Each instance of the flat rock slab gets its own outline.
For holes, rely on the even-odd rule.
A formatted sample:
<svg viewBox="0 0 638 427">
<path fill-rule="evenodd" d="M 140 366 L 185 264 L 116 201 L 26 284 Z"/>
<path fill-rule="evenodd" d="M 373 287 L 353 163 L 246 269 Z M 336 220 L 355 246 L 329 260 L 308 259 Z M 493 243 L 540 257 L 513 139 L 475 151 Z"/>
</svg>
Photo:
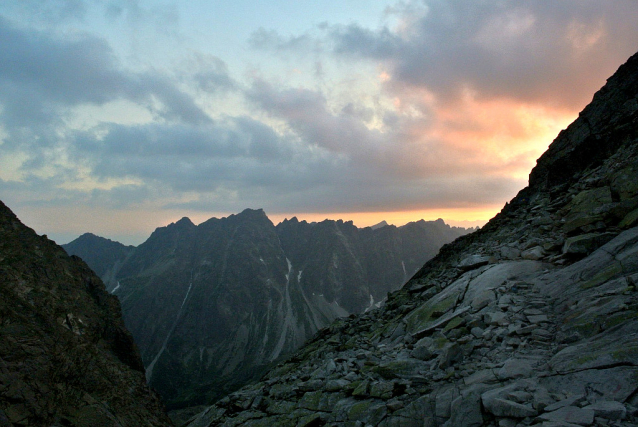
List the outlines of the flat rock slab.
<svg viewBox="0 0 638 427">
<path fill-rule="evenodd" d="M 489 412 L 496 416 L 503 417 L 522 418 L 534 416 L 538 414 L 537 410 L 530 406 L 521 404 L 510 400 L 498 398 L 488 400 L 486 403 L 484 400 L 485 409 Z"/>
<path fill-rule="evenodd" d="M 567 406 L 552 412 L 545 413 L 539 416 L 540 419 L 555 422 L 565 422 L 585 426 L 593 425 L 594 419 L 594 411 L 590 409 L 585 409 L 573 406 Z"/>
<path fill-rule="evenodd" d="M 573 395 L 584 394 L 587 392 L 586 387 L 606 400 L 625 401 L 635 390 L 638 383 L 638 367 L 633 367 L 621 366 L 607 369 L 591 369 L 564 375 L 556 375 L 539 378 L 539 382 L 552 393 L 563 392 L 567 392 Z"/>
<path fill-rule="evenodd" d="M 530 315 L 526 317 L 528 319 L 530 323 L 535 324 L 543 323 L 544 322 L 548 322 L 549 320 L 547 315 Z"/>
<path fill-rule="evenodd" d="M 600 417 L 612 420 L 621 420 L 625 418 L 627 412 L 625 407 L 622 403 L 615 401 L 599 401 L 583 408 L 593 410 L 596 417 Z"/>
<path fill-rule="evenodd" d="M 491 258 L 490 256 L 476 255 L 472 255 L 467 257 L 460 262 L 457 267 L 463 270 L 468 271 L 486 265 L 490 262 Z"/>
</svg>

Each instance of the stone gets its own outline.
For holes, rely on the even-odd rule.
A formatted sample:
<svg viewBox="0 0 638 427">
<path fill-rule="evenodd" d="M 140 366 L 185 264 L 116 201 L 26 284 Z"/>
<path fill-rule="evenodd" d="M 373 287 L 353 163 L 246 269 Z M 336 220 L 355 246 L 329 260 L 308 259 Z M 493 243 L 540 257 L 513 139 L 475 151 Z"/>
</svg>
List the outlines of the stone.
<svg viewBox="0 0 638 427">
<path fill-rule="evenodd" d="M 486 265 L 491 261 L 491 257 L 483 255 L 472 255 L 465 258 L 460 262 L 458 263 L 457 267 L 465 271 L 467 271 L 478 268 L 482 266 Z"/>
<path fill-rule="evenodd" d="M 607 204 L 612 203 L 612 197 L 610 188 L 606 186 L 582 191 L 573 198 L 568 207 L 570 215 L 584 213 L 589 213 L 594 211 L 598 207 Z"/>
<path fill-rule="evenodd" d="M 573 217 L 564 223 L 563 229 L 566 234 L 571 234 L 580 229 L 584 231 L 584 229 L 593 224 L 600 222 L 603 218 L 599 215 L 590 215 L 583 214 Z"/>
<path fill-rule="evenodd" d="M 449 388 L 445 389 L 436 394 L 435 403 L 435 413 L 436 417 L 443 418 L 450 418 L 451 414 L 451 405 L 454 400 L 460 396 L 458 389 L 454 387 Z"/>
<path fill-rule="evenodd" d="M 487 401 L 483 401 L 486 410 L 496 416 L 503 417 L 522 418 L 534 416 L 538 414 L 538 411 L 529 405 L 525 405 L 509 400 L 499 398 L 495 398 Z"/>
<path fill-rule="evenodd" d="M 492 290 L 486 289 L 474 296 L 474 297 L 471 303 L 472 308 L 474 311 L 478 311 L 490 304 L 492 302 L 496 300 L 496 295 Z"/>
<path fill-rule="evenodd" d="M 625 216 L 623 218 L 619 223 L 618 226 L 620 228 L 629 228 L 638 225 L 638 209 L 635 209 L 629 213 Z"/>
<path fill-rule="evenodd" d="M 453 365 L 462 361 L 464 356 L 463 352 L 460 346 L 456 343 L 452 343 L 445 346 L 440 356 L 438 365 L 439 369 L 445 369 Z"/>
<path fill-rule="evenodd" d="M 498 378 L 494 373 L 492 369 L 487 369 L 478 371 L 469 376 L 464 378 L 464 382 L 467 386 L 475 384 L 489 384 L 498 382 Z"/>
<path fill-rule="evenodd" d="M 537 324 L 547 322 L 549 320 L 547 315 L 531 315 L 527 316 L 528 321 L 533 324 Z"/>
<path fill-rule="evenodd" d="M 593 411 L 596 417 L 600 417 L 605 418 L 611 420 L 622 420 L 627 416 L 627 411 L 625 407 L 622 403 L 615 401 L 610 401 L 602 400 L 593 403 L 593 404 L 584 407 L 583 409 L 588 409 Z"/>
<path fill-rule="evenodd" d="M 562 251 L 565 254 L 575 254 L 588 255 L 615 237 L 615 233 L 590 233 L 567 238 L 563 246 Z"/>
<path fill-rule="evenodd" d="M 410 354 L 411 357 L 421 360 L 430 360 L 433 356 L 434 354 L 427 348 L 423 346 L 419 346 L 414 349 Z"/>
<path fill-rule="evenodd" d="M 480 394 L 476 393 L 472 393 L 460 396 L 451 403 L 451 418 L 443 425 L 446 427 L 479 427 L 483 425 L 483 418 L 481 408 Z"/>
<path fill-rule="evenodd" d="M 321 426 L 325 424 L 322 414 L 316 413 L 315 414 L 311 414 L 301 418 L 297 423 L 296 427 L 316 427 Z"/>
<path fill-rule="evenodd" d="M 341 378 L 339 379 L 332 379 L 327 381 L 325 386 L 325 390 L 329 392 L 341 391 L 342 390 L 348 386 L 351 382 L 345 379 Z"/>
<path fill-rule="evenodd" d="M 470 332 L 475 338 L 479 338 L 483 335 L 484 331 L 482 328 L 478 327 L 474 327 L 472 328 L 471 328 Z"/>
<path fill-rule="evenodd" d="M 545 251 L 542 246 L 535 246 L 535 247 L 522 251 L 521 256 L 523 259 L 530 260 L 538 260 L 542 258 L 546 255 Z"/>
<path fill-rule="evenodd" d="M 504 313 L 499 311 L 500 312 L 490 312 L 484 315 L 484 322 L 489 325 L 503 325 L 509 323 L 507 320 L 507 314 Z"/>
<path fill-rule="evenodd" d="M 391 398 L 393 396 L 394 386 L 394 382 L 376 382 L 371 384 L 370 389 L 370 396 L 386 400 Z"/>
<path fill-rule="evenodd" d="M 620 200 L 626 200 L 636 196 L 638 193 L 638 181 L 636 178 L 638 175 L 638 165 L 635 163 L 614 173 L 610 186 L 612 191 L 617 194 Z"/>
<path fill-rule="evenodd" d="M 525 378 L 531 376 L 533 372 L 533 369 L 529 362 L 519 359 L 507 359 L 504 364 L 503 367 L 496 371 L 496 376 L 502 380 L 520 378 Z"/>
<path fill-rule="evenodd" d="M 585 426 L 593 425 L 594 419 L 594 411 L 590 409 L 585 409 L 573 406 L 567 406 L 557 410 L 539 415 L 539 419 L 555 422 L 565 422 Z"/>
<path fill-rule="evenodd" d="M 520 258 L 521 254 L 520 250 L 516 248 L 508 246 L 505 246 L 500 249 L 500 254 L 503 259 L 514 260 Z"/>
</svg>

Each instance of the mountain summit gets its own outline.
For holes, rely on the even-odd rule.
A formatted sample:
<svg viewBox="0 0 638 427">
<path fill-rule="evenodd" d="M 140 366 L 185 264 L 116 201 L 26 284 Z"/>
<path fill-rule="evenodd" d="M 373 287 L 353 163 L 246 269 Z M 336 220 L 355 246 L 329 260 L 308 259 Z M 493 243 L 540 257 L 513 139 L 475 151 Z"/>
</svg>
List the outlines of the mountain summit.
<svg viewBox="0 0 638 427">
<path fill-rule="evenodd" d="M 331 323 L 291 357 L 268 372 L 261 381 L 232 393 L 192 419 L 190 426 L 422 426 L 468 427 L 491 426 L 634 426 L 638 424 L 638 198 L 638 55 L 634 55 L 613 75 L 574 122 L 556 138 L 530 175 L 530 183 L 482 229 L 448 244 L 400 290 L 389 295 L 384 307 Z"/>
</svg>

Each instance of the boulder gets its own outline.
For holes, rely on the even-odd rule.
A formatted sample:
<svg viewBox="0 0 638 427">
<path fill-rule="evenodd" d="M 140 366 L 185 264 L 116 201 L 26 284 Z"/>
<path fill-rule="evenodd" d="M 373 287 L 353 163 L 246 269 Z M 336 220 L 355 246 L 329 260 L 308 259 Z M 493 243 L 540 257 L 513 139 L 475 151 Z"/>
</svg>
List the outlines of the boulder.
<svg viewBox="0 0 638 427">
<path fill-rule="evenodd" d="M 578 254 L 587 255 L 591 253 L 608 242 L 617 235 L 614 233 L 590 233 L 571 237 L 566 239 L 562 249 L 563 254 Z"/>
</svg>

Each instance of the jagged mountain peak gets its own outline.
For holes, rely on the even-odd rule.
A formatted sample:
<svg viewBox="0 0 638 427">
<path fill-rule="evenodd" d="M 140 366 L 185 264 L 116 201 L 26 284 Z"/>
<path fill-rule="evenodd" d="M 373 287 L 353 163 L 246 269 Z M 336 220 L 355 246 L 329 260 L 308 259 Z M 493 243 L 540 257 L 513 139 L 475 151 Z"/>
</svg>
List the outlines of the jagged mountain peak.
<svg viewBox="0 0 638 427">
<path fill-rule="evenodd" d="M 382 220 L 382 221 L 370 227 L 371 228 L 374 230 L 379 229 L 385 227 L 389 225 L 386 220 Z"/>
<path fill-rule="evenodd" d="M 196 225 L 187 217 L 182 217 L 181 219 L 174 223 L 171 223 L 169 226 L 173 225 L 179 227 L 191 227 Z"/>
</svg>

